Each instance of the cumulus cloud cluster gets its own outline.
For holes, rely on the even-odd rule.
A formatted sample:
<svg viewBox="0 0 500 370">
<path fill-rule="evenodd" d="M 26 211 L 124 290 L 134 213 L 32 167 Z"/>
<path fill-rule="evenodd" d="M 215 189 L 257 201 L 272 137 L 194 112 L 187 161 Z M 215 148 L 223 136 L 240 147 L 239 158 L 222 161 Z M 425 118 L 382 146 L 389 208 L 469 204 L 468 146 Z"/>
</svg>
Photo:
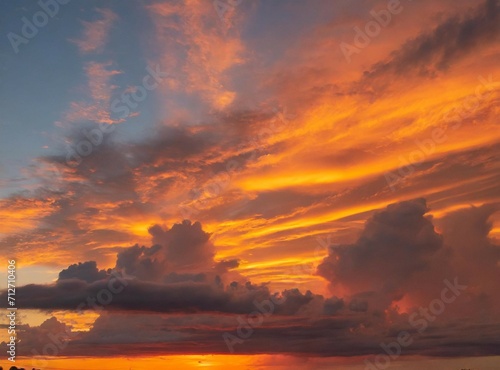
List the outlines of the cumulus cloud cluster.
<svg viewBox="0 0 500 370">
<path fill-rule="evenodd" d="M 77 310 L 96 308 L 91 305 L 81 305 L 88 297 L 99 298 L 101 292 L 109 288 L 110 281 L 119 278 L 125 288 L 113 296 L 111 300 L 104 305 L 106 309 L 118 310 L 162 312 L 203 312 L 246 313 L 252 311 L 255 301 L 260 302 L 277 296 L 264 284 L 254 285 L 237 273 L 229 274 L 230 270 L 238 267 L 238 260 L 214 261 L 214 245 L 209 241 L 210 235 L 203 231 L 200 223 L 186 220 L 168 229 L 155 225 L 150 228 L 153 246 L 149 247 L 135 245 L 124 249 L 117 254 L 115 269 L 99 270 L 95 261 L 80 262 L 62 270 L 56 283 L 44 285 L 32 284 L 19 288 L 16 297 L 20 305 L 31 308 Z M 286 299 L 286 303 L 280 306 L 276 312 L 293 315 L 314 300 L 324 299 L 310 292 L 302 293 L 294 289 L 282 291 L 281 295 Z M 240 281 L 223 281 L 237 276 Z"/>
<path fill-rule="evenodd" d="M 470 286 L 468 306 L 474 305 L 478 311 L 487 309 L 497 311 L 498 295 L 491 282 L 499 280 L 500 249 L 488 236 L 492 226 L 487 219 L 500 208 L 493 204 L 462 210 L 452 213 L 438 222 L 441 233 L 437 231 L 432 217 L 425 215 L 429 210 L 424 199 L 417 199 L 390 205 L 369 218 L 357 241 L 353 244 L 332 246 L 328 255 L 318 267 L 318 273 L 330 282 L 332 291 L 341 288 L 348 293 L 353 307 L 363 311 L 373 309 L 382 311 L 404 298 L 415 305 L 429 302 L 438 295 L 444 279 L 459 277 L 461 282 Z"/>
<path fill-rule="evenodd" d="M 96 261 L 87 261 L 87 262 L 70 265 L 67 269 L 63 269 L 59 274 L 58 280 L 73 279 L 77 279 L 82 280 L 89 283 L 106 278 L 107 274 L 105 270 L 98 270 Z"/>
<path fill-rule="evenodd" d="M 341 245 L 330 248 L 329 256 L 318 266 L 318 273 L 332 283 L 334 291 L 336 285 L 342 285 L 353 295 L 370 296 L 379 301 L 380 308 L 384 308 L 392 302 L 401 298 L 405 294 L 407 282 L 417 274 L 428 270 L 436 254 L 443 245 L 442 237 L 435 231 L 432 221 L 423 216 L 428 212 L 424 198 L 411 201 L 389 205 L 386 210 L 377 213 L 367 221 L 364 229 L 357 242 L 351 245 Z"/>
<path fill-rule="evenodd" d="M 70 347 L 75 353 L 98 338 L 114 343 L 137 343 L 141 346 L 151 340 L 171 343 L 173 352 L 192 347 L 193 330 L 197 330 L 196 339 L 205 350 L 224 352 L 219 336 L 221 330 L 229 330 L 235 315 L 249 315 L 262 302 L 279 298 L 283 303 L 275 307 L 273 314 L 255 334 L 244 351 L 270 351 L 263 345 L 266 341 L 283 342 L 283 346 L 272 346 L 274 352 L 286 352 L 294 345 L 294 352 L 325 355 L 374 353 L 380 340 L 390 340 L 390 333 L 404 328 L 414 331 L 408 324 L 408 315 L 440 296 L 444 279 L 457 279 L 468 288 L 446 311 L 432 329 L 448 338 L 435 349 L 436 341 L 425 339 L 414 349 L 416 353 L 450 354 L 450 345 L 460 350 L 493 354 L 498 352 L 484 343 L 493 341 L 500 328 L 491 325 L 489 334 L 471 345 L 464 336 L 474 336 L 488 316 L 492 324 L 498 316 L 499 299 L 496 284 L 499 280 L 500 247 L 488 237 L 491 226 L 488 218 L 498 210 L 498 205 L 487 205 L 457 211 L 440 220 L 438 231 L 423 198 L 390 205 L 372 215 L 354 244 L 333 246 L 318 268 L 318 273 L 331 283 L 332 297 L 291 289 L 273 294 L 267 285 L 255 285 L 248 281 L 223 281 L 229 269 L 237 267 L 237 261 L 214 262 L 214 247 L 199 223 L 184 222 L 169 229 L 156 225 L 150 229 L 153 247 L 133 246 L 118 252 L 115 269 L 107 271 L 99 270 L 94 262 L 77 263 L 62 270 L 57 283 L 45 285 L 31 284 L 17 289 L 17 303 L 26 308 L 74 310 L 89 297 L 97 297 L 108 285 L 113 273 L 122 272 L 128 276 L 123 290 L 114 295 L 91 330 L 75 339 Z M 147 335 L 132 336 L 117 323 L 128 319 L 127 327 Z M 52 319 L 38 328 L 28 328 L 26 332 L 37 333 L 50 325 L 61 325 Z M 411 304 L 402 312 L 396 305 L 406 298 Z M 156 318 L 153 313 L 176 314 Z"/>
</svg>

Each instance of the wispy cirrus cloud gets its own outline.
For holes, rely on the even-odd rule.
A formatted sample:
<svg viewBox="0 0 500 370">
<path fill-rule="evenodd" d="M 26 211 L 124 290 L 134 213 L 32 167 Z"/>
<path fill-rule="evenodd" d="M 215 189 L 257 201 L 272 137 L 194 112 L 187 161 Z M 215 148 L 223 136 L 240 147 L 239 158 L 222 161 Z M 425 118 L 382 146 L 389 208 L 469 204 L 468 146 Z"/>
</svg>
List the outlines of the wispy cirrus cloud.
<svg viewBox="0 0 500 370">
<path fill-rule="evenodd" d="M 87 80 L 87 84 L 83 89 L 84 95 L 81 100 L 70 102 L 70 106 L 63 118 L 64 123 L 87 122 L 92 122 L 110 124 L 120 122 L 111 118 L 110 102 L 113 91 L 116 87 L 112 82 L 112 77 L 122 72 L 112 67 L 114 63 L 108 59 L 107 61 L 101 61 L 91 60 L 84 63 L 84 70 Z M 101 54 L 104 50 L 105 45 L 108 43 L 110 30 L 118 17 L 111 9 L 106 9 L 96 8 L 95 11 L 99 18 L 93 21 L 82 21 L 83 27 L 83 34 L 80 40 L 72 40 L 78 47 L 80 52 L 84 54 Z"/>
<path fill-rule="evenodd" d="M 70 123 L 75 122 L 82 122 L 89 121 L 99 123 L 104 123 L 111 124 L 119 122 L 119 120 L 111 118 L 111 114 L 110 103 L 112 94 L 115 87 L 111 81 L 114 76 L 122 72 L 113 68 L 111 62 L 90 62 L 85 65 L 85 72 L 88 80 L 86 90 L 87 100 L 71 102 L 68 112 L 64 115 L 63 120 Z"/>
<path fill-rule="evenodd" d="M 101 52 L 105 46 L 108 40 L 110 31 L 114 23 L 118 18 L 117 14 L 110 9 L 105 9 L 97 8 L 96 11 L 99 17 L 99 18 L 93 21 L 82 21 L 83 29 L 83 34 L 81 38 L 73 41 L 78 47 L 80 52 L 83 54 L 87 54 Z"/>
<path fill-rule="evenodd" d="M 238 28 L 232 28 L 228 31 L 228 26 L 219 20 L 211 2 L 200 2 L 184 0 L 173 2 L 156 2 L 148 8 L 156 29 L 156 37 L 159 48 L 156 52 L 161 64 L 175 76 L 168 86 L 168 90 L 191 94 L 198 94 L 203 102 L 213 109 L 220 110 L 229 106 L 236 99 L 236 92 L 230 85 L 229 73 L 232 67 L 242 64 L 245 60 L 245 47 L 240 37 Z"/>
<path fill-rule="evenodd" d="M 85 89 L 86 100 L 71 102 L 68 112 L 64 115 L 64 121 L 72 123 L 77 122 L 84 122 L 89 121 L 91 122 L 112 124 L 120 121 L 111 117 L 110 103 L 113 92 L 116 87 L 112 82 L 113 77 L 121 73 L 119 70 L 113 68 L 113 62 L 88 62 L 84 67 L 87 78 L 87 85 Z"/>
</svg>

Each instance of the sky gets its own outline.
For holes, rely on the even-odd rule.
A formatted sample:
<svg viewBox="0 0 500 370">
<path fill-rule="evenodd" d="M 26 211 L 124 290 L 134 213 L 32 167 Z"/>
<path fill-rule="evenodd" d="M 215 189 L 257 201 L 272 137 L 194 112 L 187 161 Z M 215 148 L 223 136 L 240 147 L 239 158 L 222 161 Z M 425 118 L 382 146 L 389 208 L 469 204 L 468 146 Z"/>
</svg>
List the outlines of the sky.
<svg viewBox="0 0 500 370">
<path fill-rule="evenodd" d="M 168 368 L 317 369 L 497 369 L 500 362 L 500 176 L 498 120 L 500 95 L 500 2 L 496 0 L 387 0 L 325 1 L 203 0 L 81 1 L 75 0 L 3 1 L 0 16 L 0 248 L 2 252 L 0 300 L 6 306 L 8 261 L 16 260 L 17 366 L 44 369 L 125 369 Z M 4 314 L 0 323 L 2 347 L 7 347 L 9 322 Z M 5 369 L 13 365 L 3 353 L 0 363 Z"/>
</svg>

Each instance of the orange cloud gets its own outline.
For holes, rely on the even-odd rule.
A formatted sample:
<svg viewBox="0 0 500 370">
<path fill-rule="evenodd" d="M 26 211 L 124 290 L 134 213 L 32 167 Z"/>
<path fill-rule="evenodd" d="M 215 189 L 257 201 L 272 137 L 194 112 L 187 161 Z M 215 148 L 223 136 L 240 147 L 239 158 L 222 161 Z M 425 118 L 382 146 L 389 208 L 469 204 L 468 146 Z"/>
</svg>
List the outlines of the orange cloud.
<svg viewBox="0 0 500 370">
<path fill-rule="evenodd" d="M 236 97 L 236 91 L 230 87 L 228 75 L 232 67 L 236 66 L 244 62 L 244 47 L 237 28 L 229 27 L 227 23 L 221 22 L 211 2 L 201 2 L 189 0 L 185 0 L 176 3 L 158 2 L 148 7 L 156 29 L 156 43 L 160 48 L 160 65 L 174 76 L 168 86 L 168 90 L 181 91 L 191 94 L 198 94 L 212 109 L 221 110 L 231 105 Z"/>
</svg>

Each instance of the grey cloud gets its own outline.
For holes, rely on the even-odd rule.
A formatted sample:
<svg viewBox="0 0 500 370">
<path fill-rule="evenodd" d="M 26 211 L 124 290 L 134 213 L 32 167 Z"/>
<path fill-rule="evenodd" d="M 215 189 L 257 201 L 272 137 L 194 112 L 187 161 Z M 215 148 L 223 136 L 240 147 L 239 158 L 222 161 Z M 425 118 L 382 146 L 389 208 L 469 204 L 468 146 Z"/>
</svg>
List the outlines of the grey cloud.
<svg viewBox="0 0 500 370">
<path fill-rule="evenodd" d="M 215 254 L 214 246 L 209 242 L 210 234 L 203 231 L 200 222 L 191 223 L 188 219 L 179 224 L 174 224 L 171 229 L 166 230 L 157 225 L 149 229 L 152 239 L 153 244 L 161 245 L 166 259 L 175 271 L 182 269 L 203 266 L 212 261 Z"/>
<path fill-rule="evenodd" d="M 34 352 L 40 354 L 42 353 L 42 348 L 49 343 L 59 343 L 61 347 L 64 347 L 70 343 L 70 340 L 74 340 L 78 337 L 78 333 L 73 331 L 71 326 L 65 324 L 57 320 L 57 317 L 51 317 L 38 326 L 22 325 L 17 325 L 18 338 L 20 338 L 16 346 L 17 356 L 33 356 Z M 0 345 L 5 346 L 6 342 L 2 342 Z"/>
<path fill-rule="evenodd" d="M 497 324 L 487 326 L 456 322 L 430 326 L 428 335 L 423 336 L 418 334 L 413 327 L 402 321 L 385 327 L 374 326 L 365 315 L 357 314 L 348 316 L 320 317 L 315 319 L 290 317 L 268 317 L 261 326 L 255 327 L 251 335 L 243 343 L 235 345 L 235 353 L 240 354 L 264 353 L 273 354 L 293 354 L 297 356 L 350 356 L 377 355 L 384 352 L 380 343 L 387 344 L 397 340 L 397 335 L 402 331 L 408 331 L 414 341 L 410 346 L 404 348 L 403 355 L 454 356 L 499 355 L 498 349 L 500 328 Z M 132 330 L 138 334 L 133 338 L 122 326 L 125 316 L 112 314 L 100 317 L 94 328 L 79 340 L 74 342 L 69 350 L 73 353 L 83 353 L 96 343 L 109 345 L 115 342 L 114 350 L 119 353 L 125 351 L 132 355 L 139 355 L 146 349 L 155 353 L 218 353 L 227 354 L 228 350 L 222 338 L 222 333 L 227 332 L 235 334 L 238 323 L 234 316 L 224 315 L 213 315 L 194 320 L 188 320 L 186 316 L 168 317 L 164 318 L 128 317 Z"/>
<path fill-rule="evenodd" d="M 20 306 L 27 308 L 42 309 L 61 309 L 74 311 L 92 309 L 118 311 L 137 311 L 175 313 L 180 312 L 198 312 L 249 313 L 256 310 L 255 301 L 260 302 L 273 299 L 278 299 L 280 295 L 271 293 L 267 287 L 263 285 L 231 283 L 225 289 L 215 281 L 211 282 L 182 281 L 175 283 L 157 283 L 135 280 L 124 280 L 122 292 L 110 294 L 110 285 L 117 289 L 118 282 L 110 282 L 110 279 L 100 280 L 89 284 L 81 280 L 61 280 L 54 284 L 46 285 L 30 284 L 16 289 L 16 303 Z M 304 295 L 297 290 L 285 290 L 282 294 L 284 304 L 276 305 L 275 314 L 294 315 L 315 299 L 322 302 L 323 298 L 308 291 Z M 7 293 L 3 292 L 0 297 L 4 298 Z M 110 301 L 105 305 L 101 300 Z"/>
<path fill-rule="evenodd" d="M 59 280 L 72 279 L 80 279 L 88 283 L 92 283 L 92 282 L 106 278 L 107 274 L 105 270 L 98 270 L 96 261 L 90 261 L 71 265 L 66 269 L 62 270 L 59 274 Z"/>
<path fill-rule="evenodd" d="M 404 317 L 392 324 L 382 327 L 376 325 L 364 314 L 353 314 L 331 317 L 318 317 L 314 319 L 301 317 L 279 316 L 268 316 L 242 344 L 235 344 L 236 354 L 253 354 L 257 353 L 280 354 L 293 354 L 297 356 L 353 356 L 376 355 L 384 353 L 380 343 L 387 344 L 396 340 L 399 333 L 406 330 L 411 336 L 414 342 L 409 346 L 404 348 L 403 355 L 408 356 L 414 355 L 425 356 L 484 356 L 499 355 L 500 326 L 496 324 L 484 325 L 455 321 L 443 324 L 431 324 L 428 330 L 428 335 L 419 335 Z M 186 353 L 227 354 L 228 350 L 222 338 L 224 332 L 236 334 L 238 323 L 234 315 L 208 314 L 172 315 L 164 316 L 145 314 L 105 313 L 98 318 L 89 332 L 71 336 L 71 340 L 60 355 L 86 355 L 91 349 L 96 356 L 113 356 L 127 354 L 127 356 L 143 356 L 145 351 L 152 354 L 181 354 Z M 27 344 L 20 343 L 20 353 L 28 353 L 33 349 L 41 351 L 49 334 L 67 338 L 72 331 L 53 317 L 39 327 L 27 328 L 26 338 L 35 338 Z"/>
<path fill-rule="evenodd" d="M 416 72 L 421 75 L 432 75 L 439 71 L 445 70 L 469 53 L 483 45 L 496 42 L 500 34 L 500 3 L 496 0 L 487 0 L 480 5 L 463 16 L 456 16 L 448 19 L 437 27 L 430 33 L 421 35 L 403 45 L 400 49 L 395 51 L 388 61 L 378 63 L 365 73 L 365 78 L 375 78 L 390 73 L 401 75 L 410 72 Z"/>
<path fill-rule="evenodd" d="M 116 268 L 128 275 L 132 275 L 142 280 L 157 280 L 163 272 L 163 265 L 153 257 L 161 248 L 160 244 L 150 247 L 135 245 L 119 252 L 117 256 Z"/>
<path fill-rule="evenodd" d="M 434 226 L 431 221 L 424 216 L 428 211 L 425 200 L 417 199 L 391 205 L 369 218 L 357 242 L 351 245 L 342 245 L 331 247 L 328 255 L 318 267 L 318 273 L 329 281 L 334 288 L 336 284 L 346 287 L 353 295 L 363 293 L 377 308 L 384 308 L 393 301 L 401 298 L 403 288 L 413 275 L 430 267 L 431 260 L 436 252 L 442 247 L 442 237 L 434 231 Z"/>
<path fill-rule="evenodd" d="M 203 231 L 200 222 L 191 223 L 188 219 L 181 223 L 173 225 L 170 229 L 155 225 L 148 229 L 152 237 L 153 247 L 148 247 L 136 245 L 125 249 L 118 253 L 116 265 L 116 269 L 129 275 L 133 275 L 142 280 L 157 281 L 162 281 L 165 276 L 174 273 L 186 274 L 210 272 L 224 274 L 229 268 L 221 268 L 220 262 L 217 267 L 213 259 L 215 253 L 213 244 L 209 241 L 211 235 Z"/>
</svg>

